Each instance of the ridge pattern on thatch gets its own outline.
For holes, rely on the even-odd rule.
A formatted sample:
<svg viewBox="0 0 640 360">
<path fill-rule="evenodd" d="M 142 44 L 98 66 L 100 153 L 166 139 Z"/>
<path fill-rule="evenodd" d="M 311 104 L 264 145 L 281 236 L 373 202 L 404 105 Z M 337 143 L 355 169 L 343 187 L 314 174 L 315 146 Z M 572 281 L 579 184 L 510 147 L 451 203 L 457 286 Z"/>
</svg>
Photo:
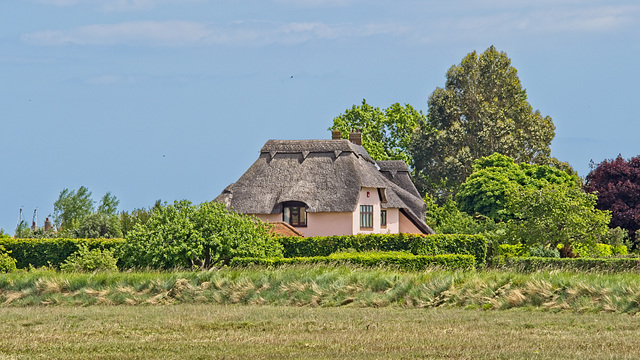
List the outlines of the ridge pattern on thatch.
<svg viewBox="0 0 640 360">
<path fill-rule="evenodd" d="M 401 181 L 395 182 L 377 168 L 401 167 L 399 163 L 391 162 L 383 162 L 382 166 L 374 162 L 363 147 L 342 139 L 338 140 L 269 140 L 263 147 L 258 158 L 246 172 L 235 183 L 228 186 L 215 200 L 222 202 L 239 213 L 256 214 L 274 214 L 282 212 L 282 203 L 290 201 L 305 202 L 308 212 L 356 212 L 360 190 L 364 187 L 385 189 L 387 202 L 380 205 L 384 208 L 399 208 L 410 214 L 413 222 L 418 222 L 420 228 L 431 230 L 424 222 L 426 207 L 412 182 Z M 405 163 L 404 168 L 396 171 L 396 178 L 399 173 L 406 172 L 408 177 L 408 169 Z"/>
<path fill-rule="evenodd" d="M 385 161 L 376 161 L 381 173 L 389 180 L 403 189 L 409 192 L 420 199 L 420 195 L 415 186 L 411 178 L 410 171 L 406 163 L 401 160 L 389 160 Z"/>
</svg>

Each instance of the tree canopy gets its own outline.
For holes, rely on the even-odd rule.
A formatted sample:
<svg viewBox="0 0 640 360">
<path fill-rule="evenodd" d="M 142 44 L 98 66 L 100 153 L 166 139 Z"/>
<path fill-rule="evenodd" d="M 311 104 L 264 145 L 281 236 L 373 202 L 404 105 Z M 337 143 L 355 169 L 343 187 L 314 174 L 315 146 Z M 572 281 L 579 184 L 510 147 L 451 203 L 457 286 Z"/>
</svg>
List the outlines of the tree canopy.
<svg viewBox="0 0 640 360">
<path fill-rule="evenodd" d="M 427 191 L 437 196 L 446 196 L 451 193 L 471 174 L 474 160 L 497 152 L 513 158 L 517 162 L 545 164 L 550 155 L 550 144 L 555 134 L 555 127 L 550 117 L 541 115 L 540 111 L 534 110 L 527 100 L 526 90 L 522 88 L 517 72 L 506 53 L 498 51 L 492 46 L 479 56 L 475 51 L 466 56 L 459 65 L 452 66 L 447 72 L 445 87 L 436 89 L 429 97 L 427 124 L 411 143 L 410 151 L 416 170 L 424 180 Z"/>
<path fill-rule="evenodd" d="M 562 184 L 550 184 L 540 189 L 529 187 L 520 187 L 508 197 L 507 209 L 515 216 L 507 222 L 505 238 L 512 242 L 518 242 L 529 246 L 541 244 L 554 248 L 559 244 L 564 244 L 569 250 L 576 243 L 593 245 L 607 235 L 610 218 L 610 212 L 596 209 L 596 196 L 584 192 L 579 187 Z"/>
<path fill-rule="evenodd" d="M 94 202 L 91 198 L 92 193 L 86 187 L 82 186 L 77 190 L 70 190 L 66 188 L 62 190 L 57 201 L 54 204 L 54 222 L 58 228 L 70 231 L 79 227 L 84 218 L 93 212 L 94 208 Z"/>
<path fill-rule="evenodd" d="M 420 128 L 425 126 L 426 117 L 421 111 L 414 109 L 409 103 L 403 106 L 398 103 L 393 104 L 386 109 L 370 106 L 364 98 L 361 105 L 355 105 L 333 120 L 333 125 L 329 130 L 341 130 L 343 138 L 347 138 L 350 131 L 356 129 L 362 133 L 362 145 L 374 160 L 403 160 L 412 167 L 412 160 L 408 150 L 413 134 Z"/>
<path fill-rule="evenodd" d="M 522 163 L 518 163 L 510 157 L 496 153 L 489 156 L 475 160 L 472 168 L 473 172 L 461 186 L 456 197 L 461 210 L 473 215 L 478 214 L 483 215 L 498 221 L 503 221 L 512 217 L 512 213 L 507 207 L 510 194 L 522 187 L 537 190 L 541 189 L 551 184 L 558 184 L 579 188 L 577 175 L 571 175 L 559 169 L 550 166 Z"/>
<path fill-rule="evenodd" d="M 588 192 L 598 194 L 597 207 L 602 210 L 610 210 L 612 213 L 611 228 L 620 227 L 628 231 L 632 239 L 638 240 L 635 236 L 635 232 L 640 229 L 640 155 L 626 160 L 620 155 L 614 159 L 605 160 L 593 168 L 586 178 L 584 189 Z"/>
</svg>

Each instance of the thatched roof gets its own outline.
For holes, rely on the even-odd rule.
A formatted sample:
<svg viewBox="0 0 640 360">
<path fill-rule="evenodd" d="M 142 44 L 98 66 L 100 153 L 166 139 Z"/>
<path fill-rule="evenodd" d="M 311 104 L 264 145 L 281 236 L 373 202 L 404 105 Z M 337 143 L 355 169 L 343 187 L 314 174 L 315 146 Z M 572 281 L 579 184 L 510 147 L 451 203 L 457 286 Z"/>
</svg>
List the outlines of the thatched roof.
<svg viewBox="0 0 640 360">
<path fill-rule="evenodd" d="M 236 183 L 230 185 L 216 198 L 239 213 L 260 214 L 273 214 L 282 212 L 282 203 L 289 201 L 298 201 L 307 204 L 307 212 L 355 212 L 358 202 L 359 191 L 363 187 L 386 189 L 387 202 L 381 204 L 383 208 L 399 208 L 425 233 L 433 232 L 424 222 L 426 207 L 410 179 L 406 164 L 400 170 L 400 164 L 394 161 L 375 163 L 363 147 L 342 139 L 340 140 L 269 140 L 263 147 L 258 158 Z M 382 169 L 394 168 L 395 175 L 389 178 L 384 172 L 391 174 L 391 170 L 378 171 L 378 166 Z M 405 171 L 409 182 L 403 178 Z M 393 180 L 394 176 L 399 180 Z"/>
</svg>

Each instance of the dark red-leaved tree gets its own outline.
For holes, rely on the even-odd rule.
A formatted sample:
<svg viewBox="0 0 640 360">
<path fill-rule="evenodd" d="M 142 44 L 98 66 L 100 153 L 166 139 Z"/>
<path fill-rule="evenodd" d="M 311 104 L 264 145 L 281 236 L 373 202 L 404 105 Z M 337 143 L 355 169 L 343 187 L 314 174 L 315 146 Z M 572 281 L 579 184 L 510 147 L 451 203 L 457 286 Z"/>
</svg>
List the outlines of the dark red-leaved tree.
<svg viewBox="0 0 640 360">
<path fill-rule="evenodd" d="M 610 227 L 614 228 L 618 226 L 627 230 L 632 240 L 636 242 L 640 240 L 635 238 L 635 234 L 636 230 L 640 229 L 640 155 L 627 160 L 623 159 L 620 154 L 616 159 L 605 160 L 593 168 L 586 178 L 586 182 L 584 188 L 586 192 L 597 192 L 598 199 L 597 204 L 597 208 L 604 210 L 609 210 L 613 213 Z"/>
</svg>

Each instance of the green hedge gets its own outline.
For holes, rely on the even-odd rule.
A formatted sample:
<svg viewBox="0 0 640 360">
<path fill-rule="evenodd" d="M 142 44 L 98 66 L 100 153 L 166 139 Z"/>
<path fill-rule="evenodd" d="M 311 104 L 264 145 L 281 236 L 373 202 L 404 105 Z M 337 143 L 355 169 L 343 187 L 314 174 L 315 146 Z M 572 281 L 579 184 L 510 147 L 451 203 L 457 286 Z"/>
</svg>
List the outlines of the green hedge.
<svg viewBox="0 0 640 360">
<path fill-rule="evenodd" d="M 352 235 L 321 237 L 279 237 L 278 241 L 282 244 L 284 249 L 283 253 L 285 258 L 296 257 L 306 257 L 327 256 L 338 251 L 352 250 L 358 252 L 377 250 L 378 251 L 409 251 L 417 255 L 463 254 L 475 256 L 477 266 L 483 266 L 486 260 L 487 244 L 486 239 L 480 235 L 444 234 L 431 235 L 399 234 L 368 234 L 364 235 Z"/>
<path fill-rule="evenodd" d="M 77 251 L 80 245 L 86 245 L 88 249 L 106 249 L 113 250 L 125 241 L 124 239 L 78 239 L 56 238 L 28 239 L 1 238 L 0 241 L 0 246 L 4 246 L 5 249 L 11 251 L 10 256 L 17 260 L 16 265 L 19 268 L 28 268 L 30 265 L 34 267 L 51 266 L 58 267 L 72 254 Z"/>
<path fill-rule="evenodd" d="M 450 254 L 473 255 L 476 261 L 477 267 L 483 267 L 486 261 L 487 249 L 487 242 L 485 237 L 481 235 L 447 234 L 437 234 L 416 238 L 412 245 L 411 252 L 417 255 L 431 255 Z"/>
<path fill-rule="evenodd" d="M 235 258 L 231 260 L 230 266 L 241 267 L 254 265 L 265 266 L 279 266 L 289 264 L 350 264 L 369 267 L 384 266 L 389 266 L 405 270 L 423 270 L 428 268 L 437 267 L 452 270 L 462 269 L 466 270 L 475 268 L 475 258 L 471 255 L 464 255 L 452 254 L 429 256 L 421 255 L 390 253 L 381 252 L 379 253 L 339 253 L 328 256 L 304 257 L 280 258 Z"/>
<path fill-rule="evenodd" d="M 529 257 L 517 257 L 513 258 L 504 258 L 504 267 L 510 269 L 527 272 L 532 272 L 542 270 L 558 270 L 581 271 L 613 272 L 634 271 L 640 271 L 640 258 L 551 258 Z"/>
</svg>

